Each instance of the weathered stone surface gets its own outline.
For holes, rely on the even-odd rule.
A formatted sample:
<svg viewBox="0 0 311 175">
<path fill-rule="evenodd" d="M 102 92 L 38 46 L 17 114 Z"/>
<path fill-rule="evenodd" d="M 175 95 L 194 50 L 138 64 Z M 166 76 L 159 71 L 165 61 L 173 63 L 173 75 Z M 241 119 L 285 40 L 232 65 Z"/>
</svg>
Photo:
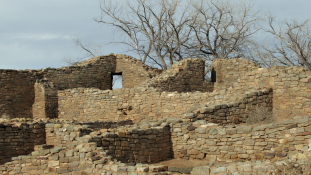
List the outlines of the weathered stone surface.
<svg viewBox="0 0 311 175">
<path fill-rule="evenodd" d="M 211 172 L 215 174 L 219 173 L 223 173 L 226 172 L 227 168 L 226 170 L 226 167 L 221 167 L 212 169 L 211 168 Z"/>
<path fill-rule="evenodd" d="M 191 174 L 194 175 L 209 175 L 210 173 L 210 167 L 208 166 L 197 166 L 199 167 L 194 167 Z"/>
</svg>

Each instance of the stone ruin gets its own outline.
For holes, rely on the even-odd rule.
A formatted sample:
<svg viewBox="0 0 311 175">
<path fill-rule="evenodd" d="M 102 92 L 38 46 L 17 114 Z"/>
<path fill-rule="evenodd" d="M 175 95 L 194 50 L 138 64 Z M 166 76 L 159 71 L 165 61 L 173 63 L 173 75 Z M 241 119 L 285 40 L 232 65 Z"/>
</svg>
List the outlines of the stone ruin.
<svg viewBox="0 0 311 175">
<path fill-rule="evenodd" d="M 263 68 L 252 62 L 242 59 L 215 59 L 212 64 L 211 82 L 204 81 L 204 60 L 199 58 L 182 60 L 165 71 L 150 67 L 129 56 L 112 54 L 89 59 L 69 67 L 49 68 L 38 70 L 0 70 L 0 149 L 0 174 L 66 174 L 75 175 L 98 174 L 143 175 L 148 174 L 159 175 L 180 173 L 170 171 L 168 166 L 158 164 L 162 161 L 174 159 L 211 161 L 210 166 L 195 167 L 192 171 L 192 175 L 211 174 L 268 174 L 272 170 L 270 161 L 282 160 L 286 157 L 304 159 L 309 157 L 309 145 L 311 141 L 311 93 L 311 74 L 302 67 L 281 67 Z M 267 124 L 246 124 L 249 118 L 254 117 L 254 106 L 269 111 L 280 120 Z M 112 90 L 113 75 L 122 75 L 122 89 Z"/>
</svg>

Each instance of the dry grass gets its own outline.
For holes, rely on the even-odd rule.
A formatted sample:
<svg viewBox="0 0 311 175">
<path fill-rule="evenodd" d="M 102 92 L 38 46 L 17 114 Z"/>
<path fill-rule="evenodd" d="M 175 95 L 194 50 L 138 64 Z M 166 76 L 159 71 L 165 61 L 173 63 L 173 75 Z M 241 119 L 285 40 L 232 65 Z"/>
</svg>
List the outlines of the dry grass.
<svg viewBox="0 0 311 175">
<path fill-rule="evenodd" d="M 249 124 L 255 124 L 270 123 L 274 121 L 274 116 L 272 110 L 267 107 L 261 106 L 257 106 L 247 109 L 248 115 L 247 120 L 246 118 L 246 123 Z"/>
</svg>

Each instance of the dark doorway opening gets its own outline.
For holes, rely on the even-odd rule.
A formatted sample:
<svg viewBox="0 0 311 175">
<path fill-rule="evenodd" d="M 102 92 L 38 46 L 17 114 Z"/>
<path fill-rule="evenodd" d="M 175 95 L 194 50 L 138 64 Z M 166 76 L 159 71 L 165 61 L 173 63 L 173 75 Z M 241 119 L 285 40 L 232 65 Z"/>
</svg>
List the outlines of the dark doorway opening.
<svg viewBox="0 0 311 175">
<path fill-rule="evenodd" d="M 211 82 L 216 82 L 216 72 L 214 68 L 212 68 L 211 73 Z"/>
</svg>

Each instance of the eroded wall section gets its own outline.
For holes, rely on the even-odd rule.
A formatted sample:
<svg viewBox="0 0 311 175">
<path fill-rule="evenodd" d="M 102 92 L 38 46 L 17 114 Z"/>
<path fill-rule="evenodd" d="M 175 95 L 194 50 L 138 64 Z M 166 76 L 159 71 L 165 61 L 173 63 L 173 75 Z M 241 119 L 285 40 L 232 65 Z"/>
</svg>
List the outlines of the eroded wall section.
<svg viewBox="0 0 311 175">
<path fill-rule="evenodd" d="M 215 59 L 212 64 L 211 66 L 212 70 L 211 75 L 212 80 L 215 84 L 214 88 L 215 90 L 219 90 L 226 89 L 232 86 L 237 80 L 246 75 L 247 72 L 250 72 L 256 70 L 261 67 L 261 66 L 255 63 L 245 59 L 239 58 L 240 59 L 234 58 L 232 59 Z"/>
<path fill-rule="evenodd" d="M 172 65 L 169 69 L 165 71 L 159 76 L 153 78 L 146 82 L 145 83 L 146 87 L 152 87 L 161 91 L 174 92 L 174 91 L 181 92 L 191 92 L 200 91 L 205 92 L 210 91 L 209 84 L 205 83 L 204 79 L 204 75 L 205 63 L 203 59 L 198 58 L 194 59 L 188 58 Z"/>
<path fill-rule="evenodd" d="M 21 71 L 13 70 L 0 70 L 0 117 L 9 118 L 32 118 L 32 105 L 34 102 L 35 93 L 34 92 L 34 84 L 37 78 L 41 77 L 40 73 L 36 71 L 25 70 Z"/>
<path fill-rule="evenodd" d="M 40 145 L 45 143 L 45 124 L 37 123 L 32 123 L 30 124 L 24 123 L 20 124 L 0 124 L 0 164 L 4 164 L 6 162 L 11 161 L 11 158 L 17 156 L 22 155 L 26 155 L 30 153 L 35 150 L 34 149 L 35 145 Z"/>
</svg>

